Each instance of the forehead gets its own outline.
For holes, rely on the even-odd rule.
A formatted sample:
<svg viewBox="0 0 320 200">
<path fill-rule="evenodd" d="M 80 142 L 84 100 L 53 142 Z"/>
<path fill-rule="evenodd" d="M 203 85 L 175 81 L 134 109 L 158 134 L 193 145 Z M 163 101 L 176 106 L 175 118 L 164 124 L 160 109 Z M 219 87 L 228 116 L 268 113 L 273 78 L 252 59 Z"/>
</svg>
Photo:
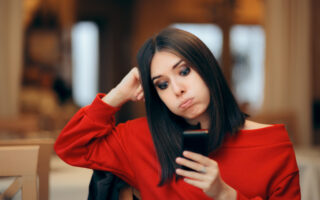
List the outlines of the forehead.
<svg viewBox="0 0 320 200">
<path fill-rule="evenodd" d="M 179 62 L 182 58 L 173 53 L 169 51 L 159 51 L 157 52 L 156 52 L 152 59 L 150 69 L 151 76 L 160 75 L 165 72 L 172 69 L 173 66 Z"/>
</svg>

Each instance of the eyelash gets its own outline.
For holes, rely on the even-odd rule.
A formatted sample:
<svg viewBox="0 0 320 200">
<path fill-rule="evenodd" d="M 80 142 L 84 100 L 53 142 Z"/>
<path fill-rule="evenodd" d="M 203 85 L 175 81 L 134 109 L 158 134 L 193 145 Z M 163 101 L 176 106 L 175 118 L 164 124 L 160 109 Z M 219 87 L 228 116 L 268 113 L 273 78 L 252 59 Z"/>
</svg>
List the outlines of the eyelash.
<svg viewBox="0 0 320 200">
<path fill-rule="evenodd" d="M 168 84 L 168 83 L 166 80 L 165 82 L 161 82 L 156 84 L 157 87 L 161 90 L 163 90 L 167 88 Z"/>
<path fill-rule="evenodd" d="M 179 74 L 183 76 L 187 76 L 190 72 L 190 70 L 191 72 L 190 67 L 186 66 L 184 66 L 183 65 L 182 70 L 180 70 Z"/>
<path fill-rule="evenodd" d="M 186 66 L 182 66 L 180 72 L 179 70 L 179 75 L 183 76 L 187 76 L 190 72 L 191 71 L 190 67 Z M 162 81 L 164 82 L 160 82 L 156 84 L 156 88 L 157 87 L 161 90 L 163 90 L 167 88 L 168 86 L 168 82 L 166 81 Z"/>
</svg>

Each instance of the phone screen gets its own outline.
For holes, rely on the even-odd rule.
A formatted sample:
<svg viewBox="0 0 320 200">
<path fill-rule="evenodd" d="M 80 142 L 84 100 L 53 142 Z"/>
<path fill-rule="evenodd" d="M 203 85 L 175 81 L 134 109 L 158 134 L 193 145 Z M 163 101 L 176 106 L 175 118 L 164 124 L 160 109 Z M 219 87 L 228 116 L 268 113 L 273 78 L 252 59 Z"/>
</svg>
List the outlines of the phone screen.
<svg viewBox="0 0 320 200">
<path fill-rule="evenodd" d="M 208 131 L 206 130 L 187 130 L 183 132 L 183 145 L 182 143 L 183 150 L 186 150 L 201 154 L 207 156 L 208 154 Z"/>
<path fill-rule="evenodd" d="M 207 156 L 208 154 L 208 131 L 206 130 L 187 130 L 183 132 L 182 145 L 182 149 L 183 151 L 186 150 L 197 153 Z M 182 165 L 182 169 L 193 171 L 193 170 L 187 167 L 183 166 Z"/>
</svg>

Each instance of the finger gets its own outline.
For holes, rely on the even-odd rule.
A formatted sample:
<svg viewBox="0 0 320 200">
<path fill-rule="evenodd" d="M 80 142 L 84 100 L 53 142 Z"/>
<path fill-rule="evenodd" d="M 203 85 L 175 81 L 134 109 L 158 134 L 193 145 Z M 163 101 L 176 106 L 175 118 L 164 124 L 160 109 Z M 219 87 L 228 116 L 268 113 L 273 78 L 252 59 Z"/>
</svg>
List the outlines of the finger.
<svg viewBox="0 0 320 200">
<path fill-rule="evenodd" d="M 183 166 L 190 168 L 196 171 L 201 171 L 203 169 L 203 165 L 200 164 L 196 162 L 180 157 L 179 156 L 176 160 L 176 163 Z"/>
<path fill-rule="evenodd" d="M 205 188 L 207 184 L 205 182 L 197 180 L 186 178 L 184 178 L 184 181 L 187 182 L 187 183 L 192 185 L 201 189 L 205 189 Z"/>
<path fill-rule="evenodd" d="M 137 89 L 137 90 L 139 93 L 143 91 L 142 85 L 140 83 Z"/>
<path fill-rule="evenodd" d="M 142 87 L 140 83 L 137 88 L 136 90 L 135 88 L 134 97 L 135 99 L 139 99 L 138 98 L 141 93 L 143 93 Z"/>
<path fill-rule="evenodd" d="M 132 69 L 132 73 L 133 71 L 135 78 L 136 76 L 136 79 L 140 81 L 140 75 L 139 71 L 137 67 L 135 67 Z"/>
<path fill-rule="evenodd" d="M 142 92 L 138 94 L 137 99 L 137 100 L 141 100 L 144 99 L 144 95 L 143 90 Z"/>
<path fill-rule="evenodd" d="M 211 166 L 214 161 L 207 157 L 200 154 L 188 151 L 184 151 L 183 153 L 183 157 L 184 155 L 185 157 L 201 164 L 205 166 Z"/>
<path fill-rule="evenodd" d="M 178 169 L 180 168 L 176 169 L 176 172 L 178 175 L 190 178 L 200 180 L 207 180 L 206 175 L 204 175 L 204 174 L 192 171 L 180 169 Z"/>
</svg>

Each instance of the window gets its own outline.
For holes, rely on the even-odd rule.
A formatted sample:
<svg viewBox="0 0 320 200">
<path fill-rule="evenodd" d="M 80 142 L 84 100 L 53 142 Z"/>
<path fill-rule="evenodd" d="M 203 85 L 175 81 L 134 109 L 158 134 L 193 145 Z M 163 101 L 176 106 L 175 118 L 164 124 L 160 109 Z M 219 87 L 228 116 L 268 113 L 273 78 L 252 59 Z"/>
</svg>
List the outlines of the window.
<svg viewBox="0 0 320 200">
<path fill-rule="evenodd" d="M 264 72 L 265 38 L 264 31 L 262 27 L 257 25 L 255 26 L 236 25 L 231 28 L 230 37 L 231 52 L 233 57 L 232 78 L 232 82 L 234 91 L 237 101 L 241 104 L 245 104 L 249 106 L 248 109 L 252 110 L 256 110 L 261 107 L 263 102 L 264 86 Z"/>
<path fill-rule="evenodd" d="M 91 102 L 95 97 L 98 91 L 98 67 L 99 55 L 98 46 L 99 42 L 98 27 L 95 23 L 91 22 L 79 22 L 73 27 L 72 32 L 72 84 L 73 98 L 76 104 L 82 107 L 91 103 Z"/>
</svg>

